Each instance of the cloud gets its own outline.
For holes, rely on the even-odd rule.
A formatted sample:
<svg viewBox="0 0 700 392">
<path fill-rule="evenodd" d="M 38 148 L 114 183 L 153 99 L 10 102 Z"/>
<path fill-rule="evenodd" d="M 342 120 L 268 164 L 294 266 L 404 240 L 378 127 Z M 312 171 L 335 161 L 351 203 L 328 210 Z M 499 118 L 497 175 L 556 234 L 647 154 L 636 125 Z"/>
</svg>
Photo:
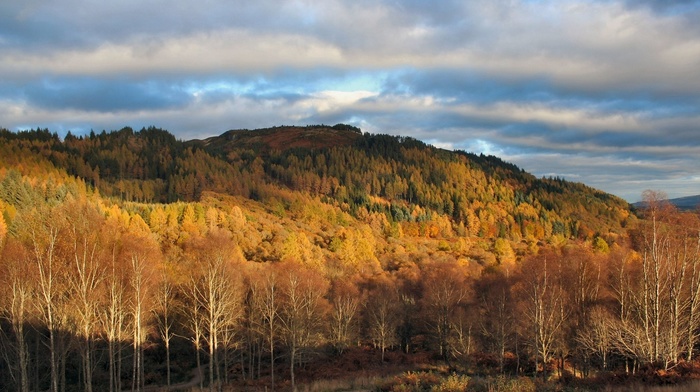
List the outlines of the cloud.
<svg viewBox="0 0 700 392">
<path fill-rule="evenodd" d="M 256 128 L 284 124 L 349 122 L 366 131 L 408 135 L 442 146 L 500 154 L 539 176 L 558 173 L 620 195 L 661 184 L 673 196 L 700 193 L 696 164 L 700 143 L 700 1 L 559 0 L 391 1 L 209 1 L 171 0 L 102 2 L 86 0 L 0 2 L 0 125 L 13 129 L 40 126 L 60 130 L 113 129 L 153 125 L 169 129 L 182 138 L 206 137 L 233 128 Z"/>
<path fill-rule="evenodd" d="M 182 108 L 191 100 L 191 96 L 184 91 L 180 86 L 159 81 L 107 80 L 82 77 L 70 77 L 66 78 L 44 78 L 26 86 L 23 90 L 27 102 L 31 105 L 47 109 L 75 109 L 87 111 L 119 111 L 130 110 L 134 111 L 159 109 L 169 107 Z"/>
</svg>

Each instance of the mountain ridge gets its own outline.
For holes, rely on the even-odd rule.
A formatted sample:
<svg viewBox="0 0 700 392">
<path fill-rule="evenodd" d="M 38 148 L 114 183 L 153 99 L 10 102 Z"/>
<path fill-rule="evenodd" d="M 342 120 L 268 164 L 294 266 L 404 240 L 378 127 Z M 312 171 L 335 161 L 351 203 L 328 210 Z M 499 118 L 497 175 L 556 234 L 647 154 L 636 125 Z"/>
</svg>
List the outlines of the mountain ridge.
<svg viewBox="0 0 700 392">
<path fill-rule="evenodd" d="M 700 207 L 700 195 L 696 195 L 692 196 L 688 196 L 664 200 L 673 205 L 680 210 L 684 210 L 684 211 L 696 209 Z M 646 202 L 642 201 L 631 204 L 636 208 L 644 208 Z"/>
</svg>

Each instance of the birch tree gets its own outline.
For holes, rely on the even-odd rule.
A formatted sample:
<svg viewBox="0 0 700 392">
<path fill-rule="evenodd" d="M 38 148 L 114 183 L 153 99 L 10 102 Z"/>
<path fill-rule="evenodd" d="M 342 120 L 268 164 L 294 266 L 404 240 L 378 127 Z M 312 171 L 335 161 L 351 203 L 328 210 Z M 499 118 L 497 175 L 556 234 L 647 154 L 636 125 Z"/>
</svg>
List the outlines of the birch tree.
<svg viewBox="0 0 700 392">
<path fill-rule="evenodd" d="M 207 343 L 209 354 L 209 387 L 212 391 L 215 385 L 220 391 L 220 368 L 219 359 L 222 340 L 235 326 L 242 313 L 242 296 L 243 292 L 240 274 L 235 274 L 234 265 L 237 261 L 235 252 L 231 251 L 235 249 L 229 234 L 223 230 L 216 230 L 211 232 L 203 242 L 199 244 L 198 248 L 195 268 L 198 270 L 198 280 L 195 285 L 196 299 L 203 314 L 204 322 L 204 338 Z"/>
<path fill-rule="evenodd" d="M 171 386 L 171 355 L 170 351 L 172 339 L 175 337 L 174 330 L 174 314 L 176 305 L 174 295 L 174 289 L 169 276 L 165 273 L 163 273 L 155 295 L 156 301 L 155 317 L 157 321 L 158 331 L 166 350 L 166 380 L 167 386 Z"/>
<path fill-rule="evenodd" d="M 282 304 L 281 300 L 280 285 L 279 277 L 277 271 L 270 266 L 265 266 L 258 278 L 253 280 L 250 285 L 251 293 L 256 314 L 260 315 L 262 320 L 261 325 L 264 332 L 267 343 L 270 356 L 270 381 L 271 391 L 275 391 L 275 346 L 278 337 L 277 335 L 280 328 L 280 312 Z"/>
<path fill-rule="evenodd" d="M 379 277 L 372 285 L 367 296 L 368 299 L 365 305 L 365 310 L 369 328 L 369 334 L 376 346 L 380 349 L 381 355 L 381 363 L 384 364 L 385 353 L 387 349 L 397 343 L 396 330 L 399 324 L 399 293 L 393 281 L 386 277 Z"/>
<path fill-rule="evenodd" d="M 6 361 L 12 377 L 17 387 L 18 392 L 30 392 L 29 371 L 30 361 L 28 341 L 28 331 L 26 327 L 30 323 L 34 313 L 32 308 L 34 293 L 32 282 L 34 278 L 31 268 L 30 257 L 22 245 L 9 240 L 4 249 L 0 245 L 0 261 L 0 302 L 0 317 L 6 320 L 11 328 L 11 337 L 6 335 L 1 331 L 6 348 L 4 352 Z"/>
<path fill-rule="evenodd" d="M 310 347 L 315 343 L 319 343 L 324 316 L 324 297 L 328 289 L 328 282 L 316 272 L 305 268 L 296 263 L 288 263 L 280 273 L 282 281 L 282 292 L 284 304 L 280 312 L 282 329 L 282 336 L 288 349 L 292 390 L 296 390 L 295 365 L 300 360 L 304 350 Z"/>
<path fill-rule="evenodd" d="M 556 273 L 556 264 L 560 261 L 557 255 L 551 254 L 545 254 L 526 259 L 521 266 L 521 272 L 519 294 L 523 301 L 523 315 L 531 332 L 531 346 L 534 352 L 535 364 L 535 372 L 538 368 L 538 362 L 542 362 L 543 378 L 546 378 L 548 364 L 553 359 L 559 333 L 568 314 L 563 311 L 564 292 L 562 288 L 557 284 Z"/>
<path fill-rule="evenodd" d="M 100 286 L 104 275 L 104 270 L 98 251 L 100 247 L 99 234 L 103 222 L 99 212 L 84 202 L 72 202 L 67 205 L 66 211 L 68 228 L 66 235 L 71 243 L 73 261 L 68 280 L 72 300 L 71 309 L 75 319 L 74 323 L 82 360 L 82 371 L 84 388 L 85 392 L 92 392 L 93 388 L 92 382 L 93 368 L 93 340 L 97 332 L 98 312 L 102 295 Z"/>
<path fill-rule="evenodd" d="M 132 390 L 141 391 L 144 386 L 144 346 L 148 337 L 152 319 L 152 312 L 154 305 L 154 286 L 157 282 L 158 275 L 156 271 L 159 267 L 159 258 L 160 254 L 154 242 L 152 237 L 134 236 L 127 247 L 129 260 L 129 289 L 130 305 L 129 314 L 131 322 L 133 357 L 132 380 Z"/>
<path fill-rule="evenodd" d="M 476 305 L 480 311 L 480 327 L 481 335 L 485 341 L 485 346 L 499 356 L 499 371 L 503 373 L 506 353 L 514 338 L 515 330 L 515 313 L 514 300 L 511 289 L 513 278 L 503 273 L 494 271 L 482 275 L 475 283 L 474 291 L 476 299 Z"/>
<path fill-rule="evenodd" d="M 32 260 L 37 276 L 36 303 L 40 320 L 47 330 L 49 335 L 48 340 L 50 372 L 50 392 L 59 392 L 61 348 L 60 339 L 61 313 L 60 308 L 65 297 L 65 265 L 62 265 L 63 258 L 59 257 L 59 235 L 61 231 L 62 215 L 58 208 L 51 209 L 46 207 L 32 211 L 23 216 L 23 231 L 32 253 Z"/>
<path fill-rule="evenodd" d="M 452 331 L 453 319 L 457 313 L 458 308 L 465 305 L 467 294 L 466 276 L 456 263 L 450 262 L 434 262 L 425 267 L 423 274 L 424 293 L 423 297 L 424 307 L 427 317 L 427 323 L 436 338 L 440 355 L 446 360 L 451 353 L 449 345 L 450 335 Z"/>
<path fill-rule="evenodd" d="M 359 290 L 354 284 L 343 279 L 337 279 L 332 282 L 331 289 L 329 294 L 331 306 L 330 341 L 337 353 L 342 354 L 345 349 L 349 346 L 352 339 L 356 333 L 356 322 L 359 306 L 362 300 Z"/>
<path fill-rule="evenodd" d="M 129 252 L 129 238 L 125 234 L 128 228 L 128 222 L 120 221 L 121 213 L 117 210 L 111 210 L 105 222 L 103 232 L 104 256 L 103 260 L 104 266 L 104 301 L 99 313 L 100 322 L 104 338 L 107 344 L 107 355 L 109 379 L 109 392 L 119 391 L 123 389 L 121 376 L 122 372 L 123 352 L 126 348 L 125 344 L 129 339 L 126 323 L 128 318 L 129 308 L 128 300 L 131 264 Z"/>
</svg>

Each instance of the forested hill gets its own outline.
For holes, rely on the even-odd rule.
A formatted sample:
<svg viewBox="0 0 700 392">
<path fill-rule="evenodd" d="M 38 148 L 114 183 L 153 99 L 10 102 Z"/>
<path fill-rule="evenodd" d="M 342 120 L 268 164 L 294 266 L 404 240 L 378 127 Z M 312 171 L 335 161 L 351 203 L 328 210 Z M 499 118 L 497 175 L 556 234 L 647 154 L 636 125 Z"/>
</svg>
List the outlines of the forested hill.
<svg viewBox="0 0 700 392">
<path fill-rule="evenodd" d="M 0 131 L 0 159 L 2 167 L 18 169 L 23 175 L 41 176 L 42 171 L 63 171 L 84 180 L 87 185 L 98 189 L 102 196 L 143 203 L 167 203 L 177 201 L 197 201 L 207 192 L 242 197 L 281 211 L 289 210 L 299 194 L 333 206 L 364 222 L 380 220 L 391 230 L 406 230 L 415 235 L 432 236 L 448 231 L 474 237 L 543 240 L 555 237 L 588 239 L 619 234 L 630 215 L 628 204 L 621 199 L 581 184 L 558 179 L 539 179 L 496 157 L 441 150 L 409 137 L 363 134 L 355 127 L 340 124 L 335 126 L 277 127 L 268 129 L 231 131 L 205 140 L 180 141 L 167 131 L 151 127 L 136 132 L 130 128 L 78 137 L 69 134 L 62 140 L 48 129 L 19 132 Z"/>
<path fill-rule="evenodd" d="M 253 131 L 232 131 L 205 140 L 181 141 L 162 129 L 123 130 L 62 139 L 47 129 L 15 133 L 0 129 L 0 390 L 93 390 L 92 385 L 119 390 L 187 383 L 196 369 L 206 368 L 208 387 L 222 382 L 237 390 L 295 390 L 295 382 L 339 377 L 339 371 L 375 371 L 382 376 L 421 369 L 435 357 L 442 368 L 497 375 L 537 372 L 537 363 L 558 363 L 561 356 L 580 369 L 589 368 L 603 351 L 599 368 L 607 371 L 606 357 L 617 370 L 633 364 L 662 363 L 660 352 L 675 360 L 697 344 L 697 335 L 678 332 L 696 330 L 698 290 L 683 290 L 684 299 L 667 287 L 681 287 L 684 282 L 669 280 L 667 286 L 641 284 L 648 264 L 639 262 L 638 252 L 648 252 L 644 221 L 636 221 L 625 201 L 578 183 L 537 178 L 495 157 L 441 150 L 411 138 L 363 134 L 352 126 L 336 126 L 282 127 Z M 692 249 L 697 222 L 670 214 L 661 233 L 678 233 L 680 245 L 664 249 Z M 663 256 L 674 267 L 655 271 L 679 271 L 673 276 L 699 287 L 695 264 Z M 610 331 L 623 331 L 626 340 L 614 340 L 603 348 L 590 342 L 602 321 Z M 650 303 L 629 298 L 655 298 L 657 313 L 656 335 L 648 320 Z M 653 341 L 642 336 L 671 336 Z"/>
</svg>

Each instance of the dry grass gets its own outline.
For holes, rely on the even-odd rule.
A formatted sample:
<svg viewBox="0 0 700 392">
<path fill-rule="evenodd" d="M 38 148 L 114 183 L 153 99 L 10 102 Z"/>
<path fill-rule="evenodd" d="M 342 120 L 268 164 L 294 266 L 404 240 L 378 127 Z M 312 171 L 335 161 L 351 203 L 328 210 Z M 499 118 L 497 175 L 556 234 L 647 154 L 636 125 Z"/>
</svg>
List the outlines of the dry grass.
<svg viewBox="0 0 700 392">
<path fill-rule="evenodd" d="M 366 375 L 345 379 L 336 379 L 318 380 L 298 387 L 299 392 L 321 392 L 344 391 L 372 391 L 376 390 L 378 386 L 387 382 L 387 378 L 383 377 Z"/>
<path fill-rule="evenodd" d="M 700 381 L 694 381 L 686 384 L 663 386 L 655 386 L 637 385 L 614 387 L 607 387 L 603 390 L 606 392 L 695 392 L 700 391 Z"/>
</svg>

